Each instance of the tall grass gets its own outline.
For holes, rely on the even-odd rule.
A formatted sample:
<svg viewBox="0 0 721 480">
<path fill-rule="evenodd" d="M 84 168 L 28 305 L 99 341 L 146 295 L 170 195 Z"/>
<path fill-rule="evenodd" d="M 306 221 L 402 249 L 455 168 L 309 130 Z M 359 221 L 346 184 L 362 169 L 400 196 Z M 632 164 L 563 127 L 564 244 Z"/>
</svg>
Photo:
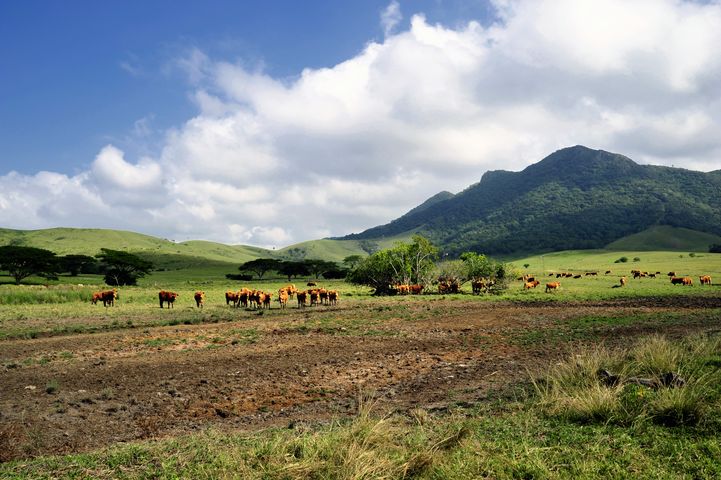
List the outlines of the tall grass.
<svg viewBox="0 0 721 480">
<path fill-rule="evenodd" d="M 78 302 L 90 302 L 93 290 L 87 287 L 69 285 L 47 286 L 14 286 L 2 285 L 0 288 L 0 305 L 50 304 Z"/>
<path fill-rule="evenodd" d="M 721 411 L 721 337 L 695 336 L 680 342 L 673 342 L 661 336 L 652 336 L 640 340 L 631 349 L 609 350 L 600 346 L 577 354 L 552 367 L 545 377 L 535 382 L 540 407 L 545 414 L 584 423 L 607 423 L 627 424 L 650 421 L 667 426 L 692 425 L 716 421 Z M 639 379 L 658 381 L 660 374 L 671 372 L 681 376 L 685 381 L 685 385 L 650 387 L 633 381 Z M 619 377 L 617 382 L 606 382 L 598 373 L 603 369 Z"/>
</svg>

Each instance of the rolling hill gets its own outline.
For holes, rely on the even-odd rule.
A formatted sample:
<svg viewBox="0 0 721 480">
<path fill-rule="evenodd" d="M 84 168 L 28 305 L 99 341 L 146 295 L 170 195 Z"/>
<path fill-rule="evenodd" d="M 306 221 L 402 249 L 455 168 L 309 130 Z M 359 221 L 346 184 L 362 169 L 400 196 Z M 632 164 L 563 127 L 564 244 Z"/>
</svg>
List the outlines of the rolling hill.
<svg viewBox="0 0 721 480">
<path fill-rule="evenodd" d="M 388 224 L 343 237 L 348 240 L 375 240 L 417 232 L 427 236 L 446 251 L 453 254 L 471 250 L 504 255 L 536 252 L 603 248 L 613 242 L 656 226 L 668 226 L 703 232 L 716 236 L 721 235 L 721 174 L 717 172 L 704 173 L 682 169 L 638 164 L 622 155 L 576 146 L 557 151 L 520 172 L 490 171 L 483 175 L 480 182 L 455 195 L 427 202 Z M 637 237 L 637 245 L 645 237 Z"/>
</svg>

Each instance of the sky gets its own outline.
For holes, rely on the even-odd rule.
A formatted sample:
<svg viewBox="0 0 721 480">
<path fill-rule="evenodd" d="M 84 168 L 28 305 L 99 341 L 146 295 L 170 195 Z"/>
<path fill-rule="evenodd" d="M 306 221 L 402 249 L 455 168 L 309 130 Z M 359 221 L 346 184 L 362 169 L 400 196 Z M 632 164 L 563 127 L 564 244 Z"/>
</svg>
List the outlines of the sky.
<svg viewBox="0 0 721 480">
<path fill-rule="evenodd" d="M 185 2 L 150 0 L 146 2 L 29 0 L 22 2 L 0 2 L 0 227 L 22 229 L 73 227 L 125 229 L 176 240 L 201 239 L 276 248 L 306 240 L 357 232 L 393 220 L 441 190 L 459 191 L 478 181 L 486 170 L 520 170 L 558 149 L 579 144 L 623 154 L 638 162 L 707 171 L 721 169 L 721 3 L 674 0 L 386 0 L 229 2 L 225 1 Z"/>
</svg>

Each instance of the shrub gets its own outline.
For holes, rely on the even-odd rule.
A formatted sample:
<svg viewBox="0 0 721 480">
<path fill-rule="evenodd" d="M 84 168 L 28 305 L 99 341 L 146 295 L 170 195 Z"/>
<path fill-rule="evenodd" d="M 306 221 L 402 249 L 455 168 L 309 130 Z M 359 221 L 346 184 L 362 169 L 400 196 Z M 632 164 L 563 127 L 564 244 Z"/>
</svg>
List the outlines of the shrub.
<svg viewBox="0 0 721 480">
<path fill-rule="evenodd" d="M 624 256 L 616 260 L 614 263 L 624 263 L 628 262 L 628 258 Z"/>
<path fill-rule="evenodd" d="M 639 262 L 641 260 L 640 257 L 634 257 L 633 261 L 635 262 Z"/>
</svg>

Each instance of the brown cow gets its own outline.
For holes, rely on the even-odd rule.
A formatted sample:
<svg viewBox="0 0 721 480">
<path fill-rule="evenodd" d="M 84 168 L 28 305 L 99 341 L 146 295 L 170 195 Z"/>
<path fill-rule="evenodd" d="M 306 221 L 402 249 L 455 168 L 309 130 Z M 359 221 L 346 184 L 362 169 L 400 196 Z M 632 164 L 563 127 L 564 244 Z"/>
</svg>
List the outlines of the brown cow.
<svg viewBox="0 0 721 480">
<path fill-rule="evenodd" d="M 674 276 L 670 278 L 671 284 L 683 284 L 683 279 L 682 277 L 678 277 Z"/>
<path fill-rule="evenodd" d="M 550 292 L 550 291 L 559 289 L 561 285 L 561 283 L 559 282 L 551 282 L 546 284 L 546 293 Z"/>
<path fill-rule="evenodd" d="M 329 305 L 335 306 L 337 303 L 339 296 L 339 292 L 335 290 L 332 290 L 328 292 Z"/>
<path fill-rule="evenodd" d="M 317 289 L 311 289 L 307 291 L 309 296 L 310 301 L 310 305 L 313 306 L 317 305 L 319 302 L 319 290 Z"/>
<path fill-rule="evenodd" d="M 174 292 L 161 290 L 159 293 L 159 298 L 160 308 L 164 308 L 164 303 L 167 303 L 169 309 L 174 307 L 174 303 L 175 299 L 180 295 Z"/>
<path fill-rule="evenodd" d="M 298 304 L 298 308 L 304 307 L 306 306 L 307 296 L 307 292 L 303 291 L 298 291 L 296 294 Z"/>
<path fill-rule="evenodd" d="M 232 302 L 234 306 L 237 306 L 239 299 L 239 293 L 237 292 L 227 291 L 225 294 L 226 301 L 226 305 L 228 305 Z"/>
<path fill-rule="evenodd" d="M 196 291 L 194 294 L 194 298 L 196 302 L 196 306 L 199 308 L 203 308 L 205 296 L 205 293 L 202 291 Z"/>
<path fill-rule="evenodd" d="M 627 283 L 627 277 L 624 276 L 620 278 L 620 286 L 622 287 L 626 285 Z"/>
<path fill-rule="evenodd" d="M 282 288 L 287 292 L 287 293 L 290 299 L 293 299 L 294 294 L 298 291 L 295 285 L 294 284 L 290 284 Z"/>
<path fill-rule="evenodd" d="M 402 295 L 406 295 L 410 293 L 410 286 L 407 284 L 398 284 L 394 286 L 397 293 L 397 294 Z"/>
<path fill-rule="evenodd" d="M 524 290 L 527 289 L 535 288 L 541 283 L 537 280 L 532 280 L 534 281 L 525 282 L 524 285 Z"/>
<path fill-rule="evenodd" d="M 691 277 L 685 276 L 687 277 L 683 277 L 682 281 L 682 285 L 687 286 L 693 286 L 693 281 Z"/>
<path fill-rule="evenodd" d="M 424 286 L 420 284 L 409 285 L 410 293 L 416 295 L 421 294 L 423 289 L 424 289 Z"/>
<path fill-rule="evenodd" d="M 308 281 L 307 286 L 312 287 L 318 286 L 316 282 L 309 282 Z"/>
<path fill-rule="evenodd" d="M 94 306 L 100 300 L 102 300 L 102 296 L 103 292 L 93 292 L 91 302 Z"/>
<path fill-rule="evenodd" d="M 114 301 L 118 298 L 117 289 L 110 290 L 101 292 L 101 298 L 104 307 L 110 306 L 114 306 Z"/>
<path fill-rule="evenodd" d="M 711 276 L 707 275 L 704 275 L 699 277 L 701 286 L 702 285 L 711 285 Z"/>
<path fill-rule="evenodd" d="M 667 276 L 671 277 L 675 277 L 676 276 L 676 272 L 674 271 L 672 271 L 668 273 Z"/>
<path fill-rule="evenodd" d="M 284 288 L 283 288 L 279 290 L 278 295 L 278 300 L 282 309 L 286 308 L 287 303 L 290 295 L 288 291 Z"/>
</svg>

